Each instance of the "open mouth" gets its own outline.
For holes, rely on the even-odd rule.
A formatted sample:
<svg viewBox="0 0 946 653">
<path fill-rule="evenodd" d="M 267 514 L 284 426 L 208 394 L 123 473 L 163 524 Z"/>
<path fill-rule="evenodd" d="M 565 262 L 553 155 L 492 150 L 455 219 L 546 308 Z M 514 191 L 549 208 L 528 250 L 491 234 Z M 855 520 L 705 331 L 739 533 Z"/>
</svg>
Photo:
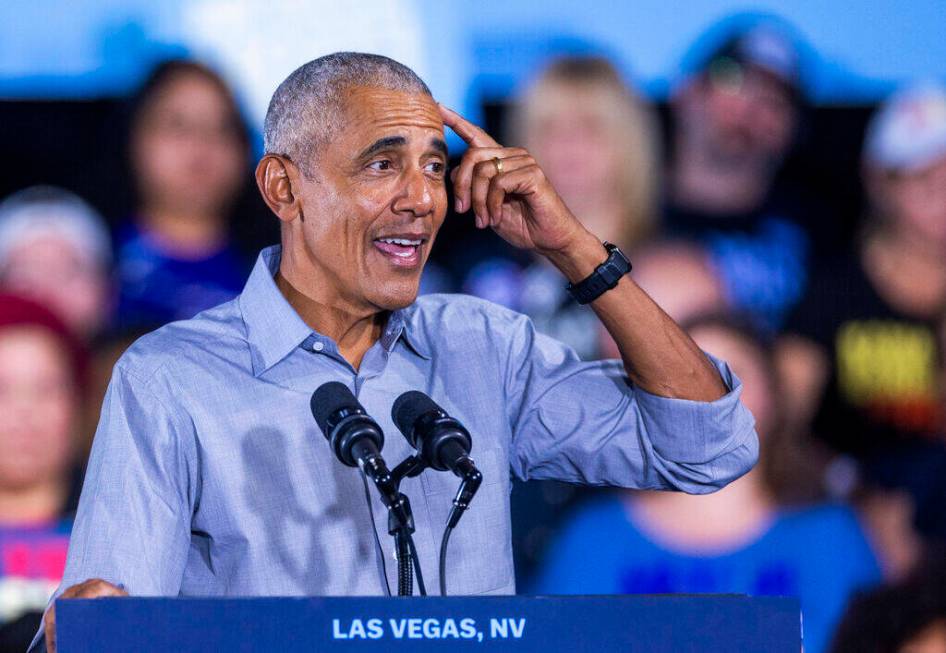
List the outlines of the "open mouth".
<svg viewBox="0 0 946 653">
<path fill-rule="evenodd" d="M 374 247 L 394 264 L 403 267 L 413 267 L 420 264 L 422 248 L 427 239 L 426 237 L 383 237 L 373 240 Z"/>
</svg>

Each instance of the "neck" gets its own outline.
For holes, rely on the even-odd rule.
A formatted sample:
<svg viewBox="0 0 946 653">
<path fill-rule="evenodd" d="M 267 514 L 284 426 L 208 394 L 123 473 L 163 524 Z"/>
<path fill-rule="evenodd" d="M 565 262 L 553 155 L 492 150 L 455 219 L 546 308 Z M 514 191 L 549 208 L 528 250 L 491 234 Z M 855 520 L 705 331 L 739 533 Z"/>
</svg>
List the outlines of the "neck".
<svg viewBox="0 0 946 653">
<path fill-rule="evenodd" d="M 27 524 L 43 522 L 55 519 L 62 509 L 67 493 L 67 483 L 57 480 L 53 480 L 24 488 L 8 489 L 0 488 L 0 523 L 11 524 Z"/>
<path fill-rule="evenodd" d="M 287 272 L 282 265 L 276 277 L 276 284 L 280 291 L 297 313 L 310 328 L 333 339 L 338 345 L 340 354 L 357 370 L 367 350 L 379 340 L 387 318 L 387 312 L 379 311 L 369 313 L 354 311 L 334 303 L 320 301 L 303 292 L 287 278 Z"/>
<path fill-rule="evenodd" d="M 752 472 L 710 495 L 691 495 L 675 492 L 648 492 L 637 494 L 634 505 L 637 516 L 645 522 L 647 529 L 653 531 L 659 539 L 686 550 L 703 549 L 717 550 L 741 546 L 760 534 L 768 524 L 774 511 L 774 503 L 762 484 L 757 470 Z"/>
<path fill-rule="evenodd" d="M 180 210 L 152 205 L 144 208 L 140 213 L 140 220 L 144 227 L 157 236 L 162 244 L 177 252 L 187 255 L 200 255 L 220 248 L 226 240 L 226 224 L 221 216 L 209 212 Z"/>
<path fill-rule="evenodd" d="M 674 165 L 670 172 L 670 188 L 674 204 L 686 208 L 695 208 L 708 213 L 738 213 L 750 211 L 762 203 L 772 181 L 770 173 L 757 165 L 741 164 L 725 165 L 710 159 L 709 154 L 699 149 L 678 145 Z"/>
</svg>

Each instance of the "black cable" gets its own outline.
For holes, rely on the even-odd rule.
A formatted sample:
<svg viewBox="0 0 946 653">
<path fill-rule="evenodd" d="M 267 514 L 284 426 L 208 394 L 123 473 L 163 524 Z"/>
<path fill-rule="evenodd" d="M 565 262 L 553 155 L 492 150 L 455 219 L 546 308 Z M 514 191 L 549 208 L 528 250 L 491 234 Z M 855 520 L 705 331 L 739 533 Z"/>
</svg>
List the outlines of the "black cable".
<svg viewBox="0 0 946 653">
<path fill-rule="evenodd" d="M 380 566 L 380 572 L 383 578 L 386 595 L 391 597 L 391 590 L 387 576 L 385 558 L 375 524 L 371 496 L 367 476 L 363 468 L 360 468 L 362 478 L 364 484 L 365 496 L 368 506 L 371 523 L 371 529 L 375 542 L 378 559 Z"/>
<path fill-rule="evenodd" d="M 395 534 L 398 568 L 398 596 L 411 596 L 413 593 L 413 583 L 412 560 L 408 537 L 403 533 L 399 532 Z"/>
<path fill-rule="evenodd" d="M 413 560 L 415 573 L 417 578 L 418 588 L 421 596 L 428 596 L 423 578 L 419 557 L 412 537 L 409 534 L 407 537 L 411 552 L 411 556 Z"/>
<path fill-rule="evenodd" d="M 441 542 L 439 561 L 439 572 L 440 592 L 441 596 L 447 596 L 446 585 L 446 568 L 447 550 L 448 542 L 453 530 L 452 526 L 446 525 Z"/>
</svg>

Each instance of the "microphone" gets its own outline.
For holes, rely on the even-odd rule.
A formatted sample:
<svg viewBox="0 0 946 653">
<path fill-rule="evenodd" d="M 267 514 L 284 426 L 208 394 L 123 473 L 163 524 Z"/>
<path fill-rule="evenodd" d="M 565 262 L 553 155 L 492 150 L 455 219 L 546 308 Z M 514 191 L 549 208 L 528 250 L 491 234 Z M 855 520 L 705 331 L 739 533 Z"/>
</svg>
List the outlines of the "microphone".
<svg viewBox="0 0 946 653">
<path fill-rule="evenodd" d="M 411 445 L 418 451 L 423 462 L 437 471 L 449 470 L 462 479 L 453 502 L 441 540 L 439 559 L 440 596 L 447 596 L 447 549 L 450 536 L 468 507 L 482 482 L 482 476 L 469 455 L 472 445 L 471 435 L 459 421 L 452 417 L 427 395 L 418 391 L 408 391 L 399 396 L 392 408 L 392 417 L 395 424 Z"/>
<path fill-rule="evenodd" d="M 348 388 L 342 382 L 325 382 L 312 395 L 310 405 L 313 416 L 320 429 L 329 442 L 337 458 L 345 465 L 355 467 L 374 456 L 380 457 L 380 451 L 383 447 L 384 437 L 381 428 L 366 412 L 364 408 Z"/>
<path fill-rule="evenodd" d="M 407 497 L 399 491 L 397 479 L 392 475 L 380 453 L 384 443 L 383 433 L 376 421 L 367 414 L 364 408 L 347 387 L 339 382 L 326 382 L 313 393 L 310 402 L 312 414 L 336 456 L 343 464 L 353 467 L 360 467 L 378 489 L 383 503 L 389 510 L 393 519 L 388 521 L 391 533 L 403 527 L 413 533 L 413 520 Z"/>
<path fill-rule="evenodd" d="M 395 402 L 392 409 L 392 418 L 397 427 L 413 447 L 418 451 L 429 466 L 439 471 L 451 471 L 462 479 L 472 462 L 469 457 L 472 441 L 469 433 L 458 420 L 451 417 L 427 395 L 418 391 L 409 391 L 402 394 Z"/>
<path fill-rule="evenodd" d="M 471 436 L 459 421 L 449 415 L 427 395 L 418 391 L 409 391 L 402 394 L 395 402 L 392 409 L 392 418 L 397 427 L 409 442 L 419 453 L 425 463 L 437 471 L 450 471 L 463 480 L 454 500 L 454 509 L 448 518 L 448 527 L 454 528 L 482 482 L 482 475 L 469 455 L 472 444 Z"/>
</svg>

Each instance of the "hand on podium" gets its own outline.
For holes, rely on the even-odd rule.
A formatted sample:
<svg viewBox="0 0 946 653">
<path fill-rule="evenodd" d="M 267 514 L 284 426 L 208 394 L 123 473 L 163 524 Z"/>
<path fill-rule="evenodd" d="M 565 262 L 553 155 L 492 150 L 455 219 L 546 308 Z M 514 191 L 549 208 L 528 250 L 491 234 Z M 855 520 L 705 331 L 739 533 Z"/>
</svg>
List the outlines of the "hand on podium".
<svg viewBox="0 0 946 653">
<path fill-rule="evenodd" d="M 75 598 L 88 599 L 106 597 L 118 597 L 130 595 L 122 587 L 114 585 L 102 579 L 90 579 L 67 588 L 58 598 Z M 49 607 L 44 617 L 44 624 L 47 652 L 52 653 L 56 652 L 55 603 Z"/>
</svg>

